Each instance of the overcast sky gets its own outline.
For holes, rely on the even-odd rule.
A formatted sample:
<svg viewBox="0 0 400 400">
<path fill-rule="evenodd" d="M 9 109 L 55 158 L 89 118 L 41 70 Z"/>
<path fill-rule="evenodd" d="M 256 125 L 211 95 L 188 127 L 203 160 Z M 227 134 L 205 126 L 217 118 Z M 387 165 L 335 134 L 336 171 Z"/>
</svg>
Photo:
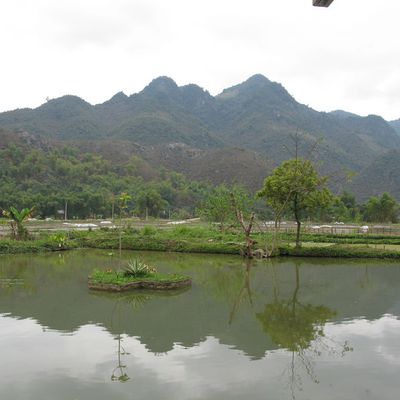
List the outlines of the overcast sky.
<svg viewBox="0 0 400 400">
<path fill-rule="evenodd" d="M 215 95 L 225 88 L 244 81 L 253 74 L 260 73 L 272 80 L 282 83 L 297 100 L 318 110 L 328 111 L 340 108 L 363 115 L 378 114 L 387 119 L 400 119 L 400 0 L 335 0 L 329 8 L 311 7 L 312 0 L 112 0 L 5 0 L 0 3 L 0 38 L 1 64 L 0 75 L 0 111 L 26 107 L 35 107 L 45 102 L 47 97 L 53 98 L 68 94 L 78 95 L 93 104 L 104 102 L 117 92 L 122 91 L 129 95 L 139 91 L 157 76 L 168 75 L 179 84 L 196 83 Z"/>
</svg>

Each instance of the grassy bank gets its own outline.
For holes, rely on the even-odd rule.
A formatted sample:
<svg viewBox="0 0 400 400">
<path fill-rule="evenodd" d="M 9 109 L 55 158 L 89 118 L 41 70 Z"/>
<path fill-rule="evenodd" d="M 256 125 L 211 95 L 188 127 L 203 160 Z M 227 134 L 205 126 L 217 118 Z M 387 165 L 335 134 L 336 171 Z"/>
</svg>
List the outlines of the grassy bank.
<svg viewBox="0 0 400 400">
<path fill-rule="evenodd" d="M 142 229 L 126 228 L 121 235 L 121 246 L 123 250 L 140 250 L 193 253 L 239 254 L 244 245 L 243 236 L 240 232 L 223 232 L 204 226 L 180 226 L 169 229 L 157 229 L 148 225 Z M 294 249 L 294 234 L 280 234 L 279 239 L 279 252 L 275 255 L 303 257 L 382 258 L 400 259 L 400 238 L 394 236 L 360 235 L 304 234 L 302 237 L 303 247 L 299 249 Z M 111 229 L 103 229 L 92 231 L 72 231 L 68 233 L 44 235 L 37 239 L 28 241 L 0 240 L 0 253 L 6 254 L 29 253 L 74 248 L 97 248 L 115 251 L 119 250 L 120 231 Z M 272 233 L 253 235 L 256 242 L 255 248 L 265 248 L 265 243 L 272 243 Z"/>
<path fill-rule="evenodd" d="M 384 235 L 356 234 L 312 234 L 306 233 L 301 236 L 302 242 L 326 243 L 349 244 L 383 244 L 400 245 L 400 236 Z M 295 242 L 295 233 L 282 233 L 279 238 L 284 242 Z"/>
<path fill-rule="evenodd" d="M 357 246 L 334 244 L 336 245 L 322 246 L 311 246 L 298 248 L 286 246 L 279 249 L 279 254 L 282 256 L 305 257 L 321 257 L 344 258 L 368 258 L 391 259 L 400 259 L 400 251 L 383 249 L 364 246 Z"/>
<path fill-rule="evenodd" d="M 201 253 L 230 254 L 239 254 L 244 245 L 241 233 L 223 232 L 203 227 L 177 227 L 170 230 L 143 229 L 124 232 L 122 236 L 122 249 Z M 400 259 L 400 248 L 396 250 L 396 245 L 400 244 L 400 238 L 380 236 L 367 237 L 360 235 L 348 235 L 344 237 L 339 235 L 304 235 L 302 239 L 305 245 L 300 250 L 293 247 L 294 235 L 285 234 L 279 237 L 280 248 L 275 255 L 302 257 L 331 257 L 354 258 L 381 258 Z M 119 234 L 115 231 L 97 231 L 89 233 L 79 233 L 76 238 L 82 247 L 112 249 L 119 249 Z M 255 248 L 265 248 L 265 243 L 272 242 L 272 234 L 254 234 L 256 242 Z M 377 248 L 387 244 L 391 245 L 391 249 Z"/>
<path fill-rule="evenodd" d="M 32 253 L 67 250 L 79 247 L 77 241 L 70 241 L 67 243 L 62 244 L 51 237 L 44 237 L 38 239 L 32 240 L 28 240 L 20 241 L 8 239 L 0 239 L 0 254 L 15 254 Z"/>
<path fill-rule="evenodd" d="M 185 228 L 169 230 L 142 229 L 141 231 L 133 230 L 124 233 L 121 237 L 121 248 L 125 250 L 139 250 L 198 253 L 233 254 L 239 254 L 242 244 L 238 235 L 228 234 L 221 234 L 217 232 L 202 228 Z M 119 233 L 116 231 L 110 231 L 80 232 L 75 234 L 74 238 L 82 247 L 86 248 L 119 249 Z"/>
</svg>

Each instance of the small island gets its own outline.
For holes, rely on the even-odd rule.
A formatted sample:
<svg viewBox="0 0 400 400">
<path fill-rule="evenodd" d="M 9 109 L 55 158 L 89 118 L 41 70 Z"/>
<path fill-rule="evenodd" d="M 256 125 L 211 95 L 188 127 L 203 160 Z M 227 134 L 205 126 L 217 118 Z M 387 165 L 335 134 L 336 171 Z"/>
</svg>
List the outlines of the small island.
<svg viewBox="0 0 400 400">
<path fill-rule="evenodd" d="M 112 292 L 119 292 L 137 289 L 166 290 L 178 289 L 184 287 L 190 286 L 192 282 L 190 278 L 186 276 L 177 274 L 161 274 L 153 267 L 151 267 L 142 262 L 137 260 L 129 261 L 127 266 L 123 271 L 107 270 L 94 270 L 88 280 L 88 287 L 92 290 L 98 290 Z"/>
</svg>

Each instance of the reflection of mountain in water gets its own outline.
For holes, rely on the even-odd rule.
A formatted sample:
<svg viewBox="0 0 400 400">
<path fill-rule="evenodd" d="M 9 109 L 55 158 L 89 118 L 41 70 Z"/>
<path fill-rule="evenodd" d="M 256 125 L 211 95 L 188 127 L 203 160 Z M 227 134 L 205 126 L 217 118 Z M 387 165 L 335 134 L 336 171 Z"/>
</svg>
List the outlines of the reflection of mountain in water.
<svg viewBox="0 0 400 400">
<path fill-rule="evenodd" d="M 279 287 L 279 299 L 291 299 L 296 288 L 296 276 L 293 263 L 289 260 L 273 260 L 276 274 L 274 279 L 271 264 L 255 264 L 248 276 L 240 258 L 146 253 L 142 257 L 163 271 L 179 271 L 193 276 L 193 287 L 184 293 L 157 294 L 147 293 L 139 300 L 128 296 L 124 299 L 114 296 L 89 293 L 87 289 L 87 276 L 94 267 L 117 265 L 117 260 L 107 257 L 105 252 L 84 252 L 65 253 L 62 257 L 52 254 L 32 257 L 16 256 L 0 260 L 0 275 L 23 279 L 25 287 L 0 288 L 0 313 L 9 313 L 15 317 L 34 318 L 43 326 L 62 331 L 74 331 L 89 322 L 102 325 L 113 334 L 123 333 L 138 337 L 152 353 L 168 352 L 176 342 L 188 347 L 205 340 L 206 336 L 213 336 L 222 343 L 241 350 L 254 359 L 263 357 L 266 351 L 282 346 L 290 349 L 286 340 L 277 341 L 274 331 L 259 323 L 266 312 L 271 312 L 265 305 L 275 305 L 276 295 L 273 288 Z M 301 279 L 297 301 L 305 307 L 303 314 L 318 314 L 320 318 L 309 320 L 308 328 L 320 325 L 327 319 L 340 320 L 362 316 L 372 320 L 398 307 L 400 268 L 395 265 L 377 261 L 356 263 L 347 261 L 345 265 L 333 261 L 302 260 L 299 267 Z M 252 302 L 242 290 L 244 282 L 250 285 Z M 116 325 L 113 319 L 117 302 L 120 315 L 120 324 Z M 311 341 L 314 333 L 311 329 L 304 340 Z M 288 305 L 282 304 L 277 309 L 283 312 L 288 309 Z M 368 269 L 368 285 L 365 276 L 366 265 Z M 336 310 L 336 318 L 330 310 Z M 274 325 L 273 318 L 268 323 Z"/>
</svg>

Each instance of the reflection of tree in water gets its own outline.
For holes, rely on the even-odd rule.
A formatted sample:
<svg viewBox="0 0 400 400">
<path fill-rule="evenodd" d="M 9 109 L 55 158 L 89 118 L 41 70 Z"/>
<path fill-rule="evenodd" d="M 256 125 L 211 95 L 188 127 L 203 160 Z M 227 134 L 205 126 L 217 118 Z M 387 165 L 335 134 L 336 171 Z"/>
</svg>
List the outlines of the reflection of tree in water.
<svg viewBox="0 0 400 400">
<path fill-rule="evenodd" d="M 360 280 L 360 286 L 362 289 L 371 288 L 373 285 L 369 275 L 368 265 L 365 265 L 365 267 L 363 275 Z"/>
<path fill-rule="evenodd" d="M 125 382 L 129 380 L 130 379 L 126 372 L 125 373 L 125 368 L 127 368 L 127 366 L 122 363 L 122 361 L 121 356 L 125 355 L 129 355 L 131 353 L 126 352 L 122 345 L 122 340 L 123 340 L 120 333 L 119 333 L 116 338 L 118 342 L 118 363 L 117 365 L 112 372 L 111 379 L 113 381 Z"/>
<path fill-rule="evenodd" d="M 256 314 L 257 319 L 261 322 L 263 329 L 277 345 L 292 352 L 291 363 L 287 372 L 289 375 L 289 384 L 293 400 L 295 397 L 295 389 L 302 390 L 302 383 L 300 373 L 296 372 L 297 368 L 304 369 L 308 376 L 316 383 L 319 383 L 314 370 L 314 363 L 313 356 L 320 356 L 324 352 L 333 355 L 339 355 L 343 356 L 346 352 L 351 350 L 347 343 L 340 344 L 325 335 L 323 329 L 327 321 L 337 315 L 334 311 L 323 305 L 302 304 L 298 298 L 300 287 L 300 278 L 299 267 L 297 264 L 295 268 L 296 278 L 296 285 L 292 296 L 286 300 L 279 299 L 279 289 L 274 274 L 274 300 L 272 304 L 267 304 L 262 312 Z"/>
<path fill-rule="evenodd" d="M 299 269 L 296 265 L 296 285 L 292 297 L 286 300 L 279 300 L 275 291 L 274 302 L 266 305 L 264 311 L 256 314 L 257 318 L 262 324 L 263 328 L 271 337 L 274 342 L 284 348 L 294 351 L 298 351 L 309 347 L 312 341 L 323 334 L 322 328 L 326 321 L 337 314 L 328 308 L 322 305 L 315 306 L 311 304 L 301 304 L 298 299 L 298 294 L 300 289 L 299 276 Z"/>
<path fill-rule="evenodd" d="M 22 289 L 25 291 L 34 292 L 35 286 L 32 278 L 29 274 L 29 263 L 27 258 L 19 262 L 14 262 L 12 269 L 0 262 L 0 294 L 4 294 L 9 293 L 14 290 Z"/>
<path fill-rule="evenodd" d="M 246 266 L 242 285 L 234 302 L 230 313 L 229 320 L 230 325 L 233 321 L 235 316 L 243 300 L 247 298 L 249 302 L 251 307 L 253 308 L 253 302 L 251 288 L 250 284 L 250 280 L 251 260 L 246 260 Z"/>
<path fill-rule="evenodd" d="M 133 309 L 137 309 L 143 306 L 151 297 L 147 294 L 138 292 L 140 293 L 132 293 L 124 295 L 119 294 L 114 306 L 111 317 L 111 326 L 115 326 L 118 331 L 116 338 L 118 343 L 118 347 L 117 351 L 118 357 L 117 366 L 113 369 L 111 377 L 111 381 L 117 381 L 123 383 L 130 379 L 126 371 L 127 366 L 122 362 L 122 356 L 129 355 L 130 353 L 126 351 L 122 345 L 123 340 L 122 336 L 121 327 L 121 308 L 127 305 Z"/>
<path fill-rule="evenodd" d="M 209 269 L 204 268 L 199 270 L 196 280 L 206 293 L 211 297 L 218 301 L 229 304 L 236 299 L 238 291 L 240 290 L 243 284 L 243 268 L 238 268 L 237 264 L 231 265 L 221 264 Z"/>
</svg>

